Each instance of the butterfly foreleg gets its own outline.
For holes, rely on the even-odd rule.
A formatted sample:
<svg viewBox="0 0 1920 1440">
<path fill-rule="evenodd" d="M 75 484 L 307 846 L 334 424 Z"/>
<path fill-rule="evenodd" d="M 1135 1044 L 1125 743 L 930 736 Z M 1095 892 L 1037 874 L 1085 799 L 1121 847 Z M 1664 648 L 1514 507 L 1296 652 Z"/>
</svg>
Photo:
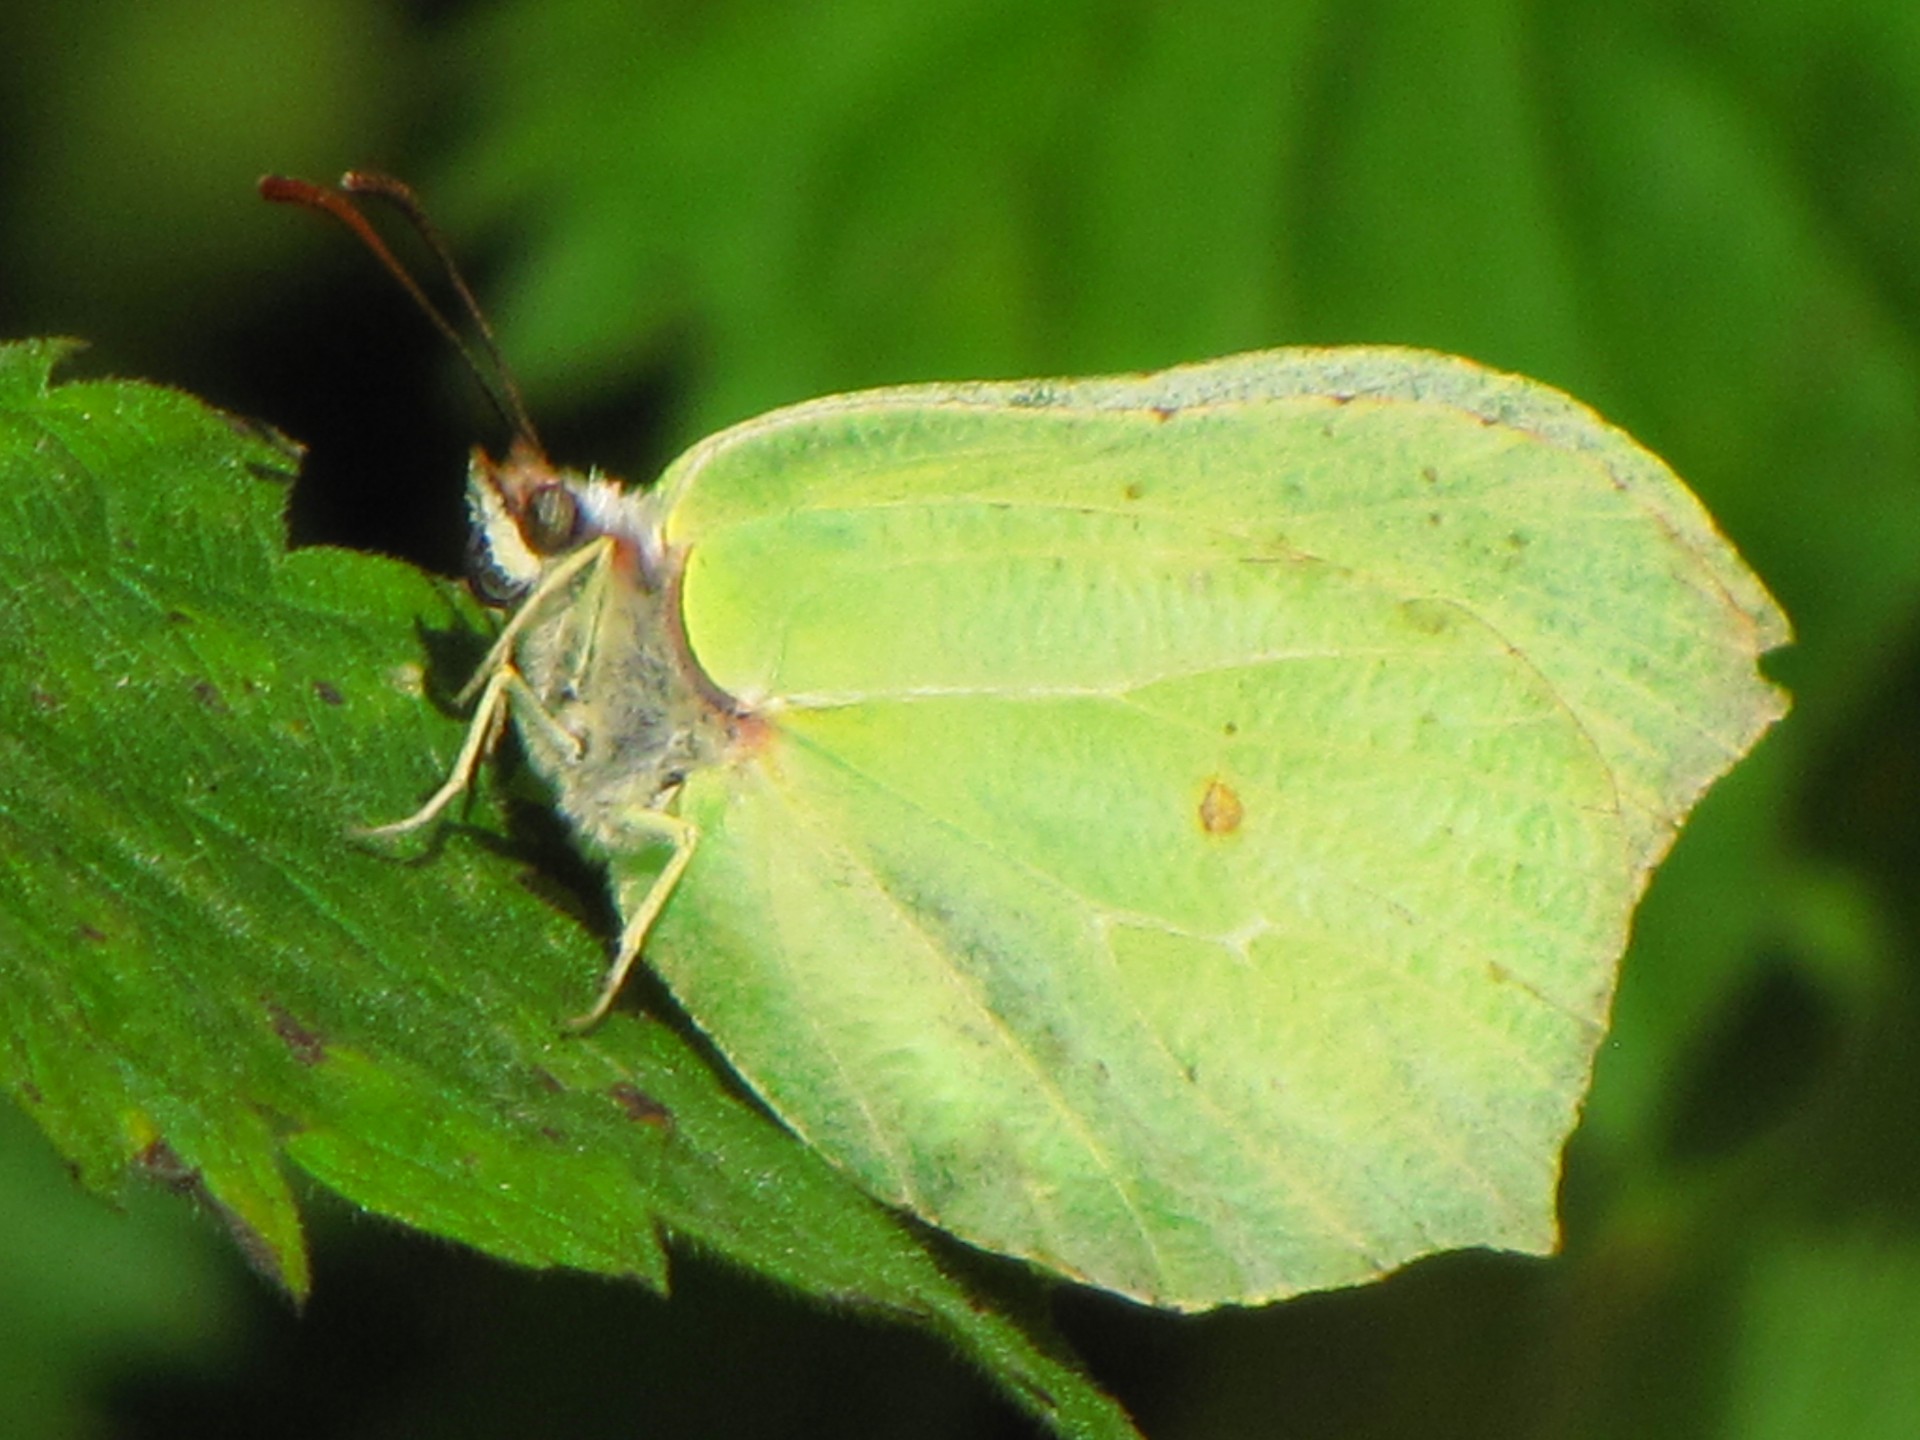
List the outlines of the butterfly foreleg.
<svg viewBox="0 0 1920 1440">
<path fill-rule="evenodd" d="M 500 740 L 510 705 L 515 718 L 563 757 L 577 758 L 581 742 L 558 725 L 514 665 L 514 650 L 528 626 L 584 572 L 597 579 L 612 548 L 604 538 L 585 545 L 556 564 L 508 620 L 472 678 L 453 699 L 463 706 L 479 692 L 472 721 L 445 782 L 416 812 L 402 820 L 356 832 L 373 838 L 403 835 L 427 825 L 471 785 L 474 774 Z"/>
<path fill-rule="evenodd" d="M 455 698 L 455 704 L 463 704 L 502 671 L 511 668 L 514 650 L 526 629 L 534 623 L 554 600 L 562 596 L 583 572 L 601 572 L 612 553 L 613 545 L 610 538 L 602 535 L 555 562 L 503 627 L 474 676 Z"/>
<path fill-rule="evenodd" d="M 501 738 L 509 712 L 521 724 L 523 739 L 551 748 L 569 758 L 577 758 L 581 742 L 556 722 L 512 664 L 501 664 L 486 681 L 460 749 L 445 781 L 415 813 L 399 821 L 358 831 L 362 836 L 386 838 L 406 834 L 431 823 L 454 800 L 470 788 L 474 774 Z"/>
<path fill-rule="evenodd" d="M 488 679 L 454 762 L 444 782 L 421 807 L 405 819 L 382 825 L 360 829 L 356 833 L 370 837 L 391 837 L 405 834 L 429 824 L 455 799 L 468 789 L 479 765 L 497 744 L 504 726 L 508 669 L 499 667 Z"/>
</svg>

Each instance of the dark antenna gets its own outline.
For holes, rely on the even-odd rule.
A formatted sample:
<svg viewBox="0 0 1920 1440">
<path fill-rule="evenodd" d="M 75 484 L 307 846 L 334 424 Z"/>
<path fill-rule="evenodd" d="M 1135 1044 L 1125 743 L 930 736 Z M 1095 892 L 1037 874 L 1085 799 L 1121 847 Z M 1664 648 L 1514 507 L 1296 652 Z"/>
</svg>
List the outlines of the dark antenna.
<svg viewBox="0 0 1920 1440">
<path fill-rule="evenodd" d="M 287 176 L 267 175 L 258 182 L 259 193 L 270 202 L 295 204 L 329 216 L 352 232 L 402 287 L 459 354 L 499 414 L 521 442 L 544 453 L 518 387 L 487 320 L 438 228 L 431 223 L 413 190 L 398 179 L 375 172 L 348 171 L 334 189 Z M 371 195 L 396 207 L 432 252 L 479 338 L 478 350 L 460 333 L 386 244 L 353 201 L 352 195 Z"/>
</svg>

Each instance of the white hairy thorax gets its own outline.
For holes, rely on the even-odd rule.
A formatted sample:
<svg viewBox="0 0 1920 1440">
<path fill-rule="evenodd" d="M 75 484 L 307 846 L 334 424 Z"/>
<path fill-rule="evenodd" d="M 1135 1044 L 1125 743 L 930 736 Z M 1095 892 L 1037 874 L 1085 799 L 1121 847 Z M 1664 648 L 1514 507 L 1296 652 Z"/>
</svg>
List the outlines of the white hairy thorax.
<svg viewBox="0 0 1920 1440">
<path fill-rule="evenodd" d="M 511 718 L 530 768 L 551 787 L 559 808 L 587 849 L 604 862 L 622 862 L 614 887 L 622 928 L 610 967 L 592 1007 L 569 1023 L 580 1029 L 598 1022 L 612 1005 L 654 922 L 694 855 L 698 830 L 675 813 L 675 797 L 690 772 L 721 760 L 746 716 L 698 670 L 678 611 L 682 558 L 664 545 L 661 506 L 652 492 L 630 492 L 599 475 L 556 470 L 534 445 L 522 443 L 499 463 L 477 450 L 469 469 L 468 498 L 473 520 L 472 580 L 482 601 L 512 613 L 458 702 L 479 696 L 466 738 L 446 780 L 414 815 L 368 833 L 396 836 L 428 824 L 465 790 Z M 651 851 L 662 854 L 658 869 L 626 863 Z"/>
</svg>

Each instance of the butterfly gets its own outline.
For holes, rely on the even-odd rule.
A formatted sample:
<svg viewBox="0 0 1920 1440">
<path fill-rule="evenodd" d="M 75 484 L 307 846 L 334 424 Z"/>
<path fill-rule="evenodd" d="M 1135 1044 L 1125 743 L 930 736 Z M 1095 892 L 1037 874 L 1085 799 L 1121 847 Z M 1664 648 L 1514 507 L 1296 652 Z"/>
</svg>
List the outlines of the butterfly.
<svg viewBox="0 0 1920 1440">
<path fill-rule="evenodd" d="M 622 924 L 611 964 L 578 1027 L 600 1023 L 642 959 L 775 1115 L 878 1196 L 972 1243 L 1156 1305 L 1193 1310 L 1363 1281 L 1443 1247 L 1554 1248 L 1559 1153 L 1579 1114 L 1636 898 L 1692 802 L 1785 708 L 1754 660 L 1788 635 L 1784 616 L 1677 477 L 1622 433 L 1552 388 L 1427 351 L 1376 347 L 1261 351 L 1139 376 L 884 388 L 780 409 L 699 442 L 644 489 L 552 465 L 509 387 L 503 407 L 522 437 L 501 461 L 477 453 L 468 481 L 477 592 L 507 617 L 466 693 L 474 718 L 445 783 L 390 834 L 426 826 L 465 790 L 507 724 L 584 850 L 604 865 Z M 338 193 L 284 180 L 276 197 L 351 212 L 355 192 L 395 201 L 432 234 L 397 181 L 350 175 Z"/>
</svg>

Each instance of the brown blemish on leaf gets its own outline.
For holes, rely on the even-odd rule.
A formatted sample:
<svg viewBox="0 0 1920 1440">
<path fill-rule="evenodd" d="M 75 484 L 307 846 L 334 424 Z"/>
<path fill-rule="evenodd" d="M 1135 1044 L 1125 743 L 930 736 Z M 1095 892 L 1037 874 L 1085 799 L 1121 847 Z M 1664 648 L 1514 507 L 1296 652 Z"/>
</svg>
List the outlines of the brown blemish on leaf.
<svg viewBox="0 0 1920 1440">
<path fill-rule="evenodd" d="M 314 681 L 313 686 L 314 695 L 325 705 L 337 707 L 344 704 L 344 698 L 339 690 L 329 682 L 323 681 Z"/>
<path fill-rule="evenodd" d="M 1158 422 L 1165 423 L 1174 417 L 1177 413 L 1177 407 L 1165 406 L 1151 406 L 1150 412 Z"/>
<path fill-rule="evenodd" d="M 146 1175 L 164 1187 L 177 1193 L 197 1196 L 204 1193 L 199 1170 L 189 1164 L 163 1139 L 155 1139 L 140 1150 L 135 1157 L 135 1163 Z"/>
<path fill-rule="evenodd" d="M 1210 835 L 1225 835 L 1237 831 L 1244 818 L 1244 806 L 1235 791 L 1218 778 L 1209 782 L 1198 807 L 1198 816 L 1203 830 Z"/>
<path fill-rule="evenodd" d="M 200 704 L 213 713 L 223 715 L 229 713 L 229 709 L 217 686 L 205 679 L 194 682 L 191 688 L 191 693 Z"/>
<path fill-rule="evenodd" d="M 190 1164 L 163 1139 L 157 1137 L 135 1154 L 134 1164 L 141 1172 L 170 1191 L 188 1198 L 218 1217 L 247 1262 L 259 1274 L 293 1294 L 294 1284 L 268 1239 L 219 1198 L 205 1182 L 201 1169 Z"/>
<path fill-rule="evenodd" d="M 628 1116 L 635 1122 L 655 1128 L 666 1129 L 673 1127 L 672 1113 L 666 1105 L 627 1082 L 619 1082 L 609 1087 L 608 1093 Z"/>
<path fill-rule="evenodd" d="M 1123 493 L 1126 500 L 1139 500 L 1144 495 L 1144 487 L 1140 482 L 1136 481 L 1128 483 Z"/>
<path fill-rule="evenodd" d="M 311 1067 L 321 1064 L 327 1057 L 324 1041 L 320 1035 L 303 1025 L 289 1013 L 272 1002 L 268 1002 L 270 1022 L 277 1037 L 285 1044 L 295 1061 L 302 1066 Z"/>
</svg>

